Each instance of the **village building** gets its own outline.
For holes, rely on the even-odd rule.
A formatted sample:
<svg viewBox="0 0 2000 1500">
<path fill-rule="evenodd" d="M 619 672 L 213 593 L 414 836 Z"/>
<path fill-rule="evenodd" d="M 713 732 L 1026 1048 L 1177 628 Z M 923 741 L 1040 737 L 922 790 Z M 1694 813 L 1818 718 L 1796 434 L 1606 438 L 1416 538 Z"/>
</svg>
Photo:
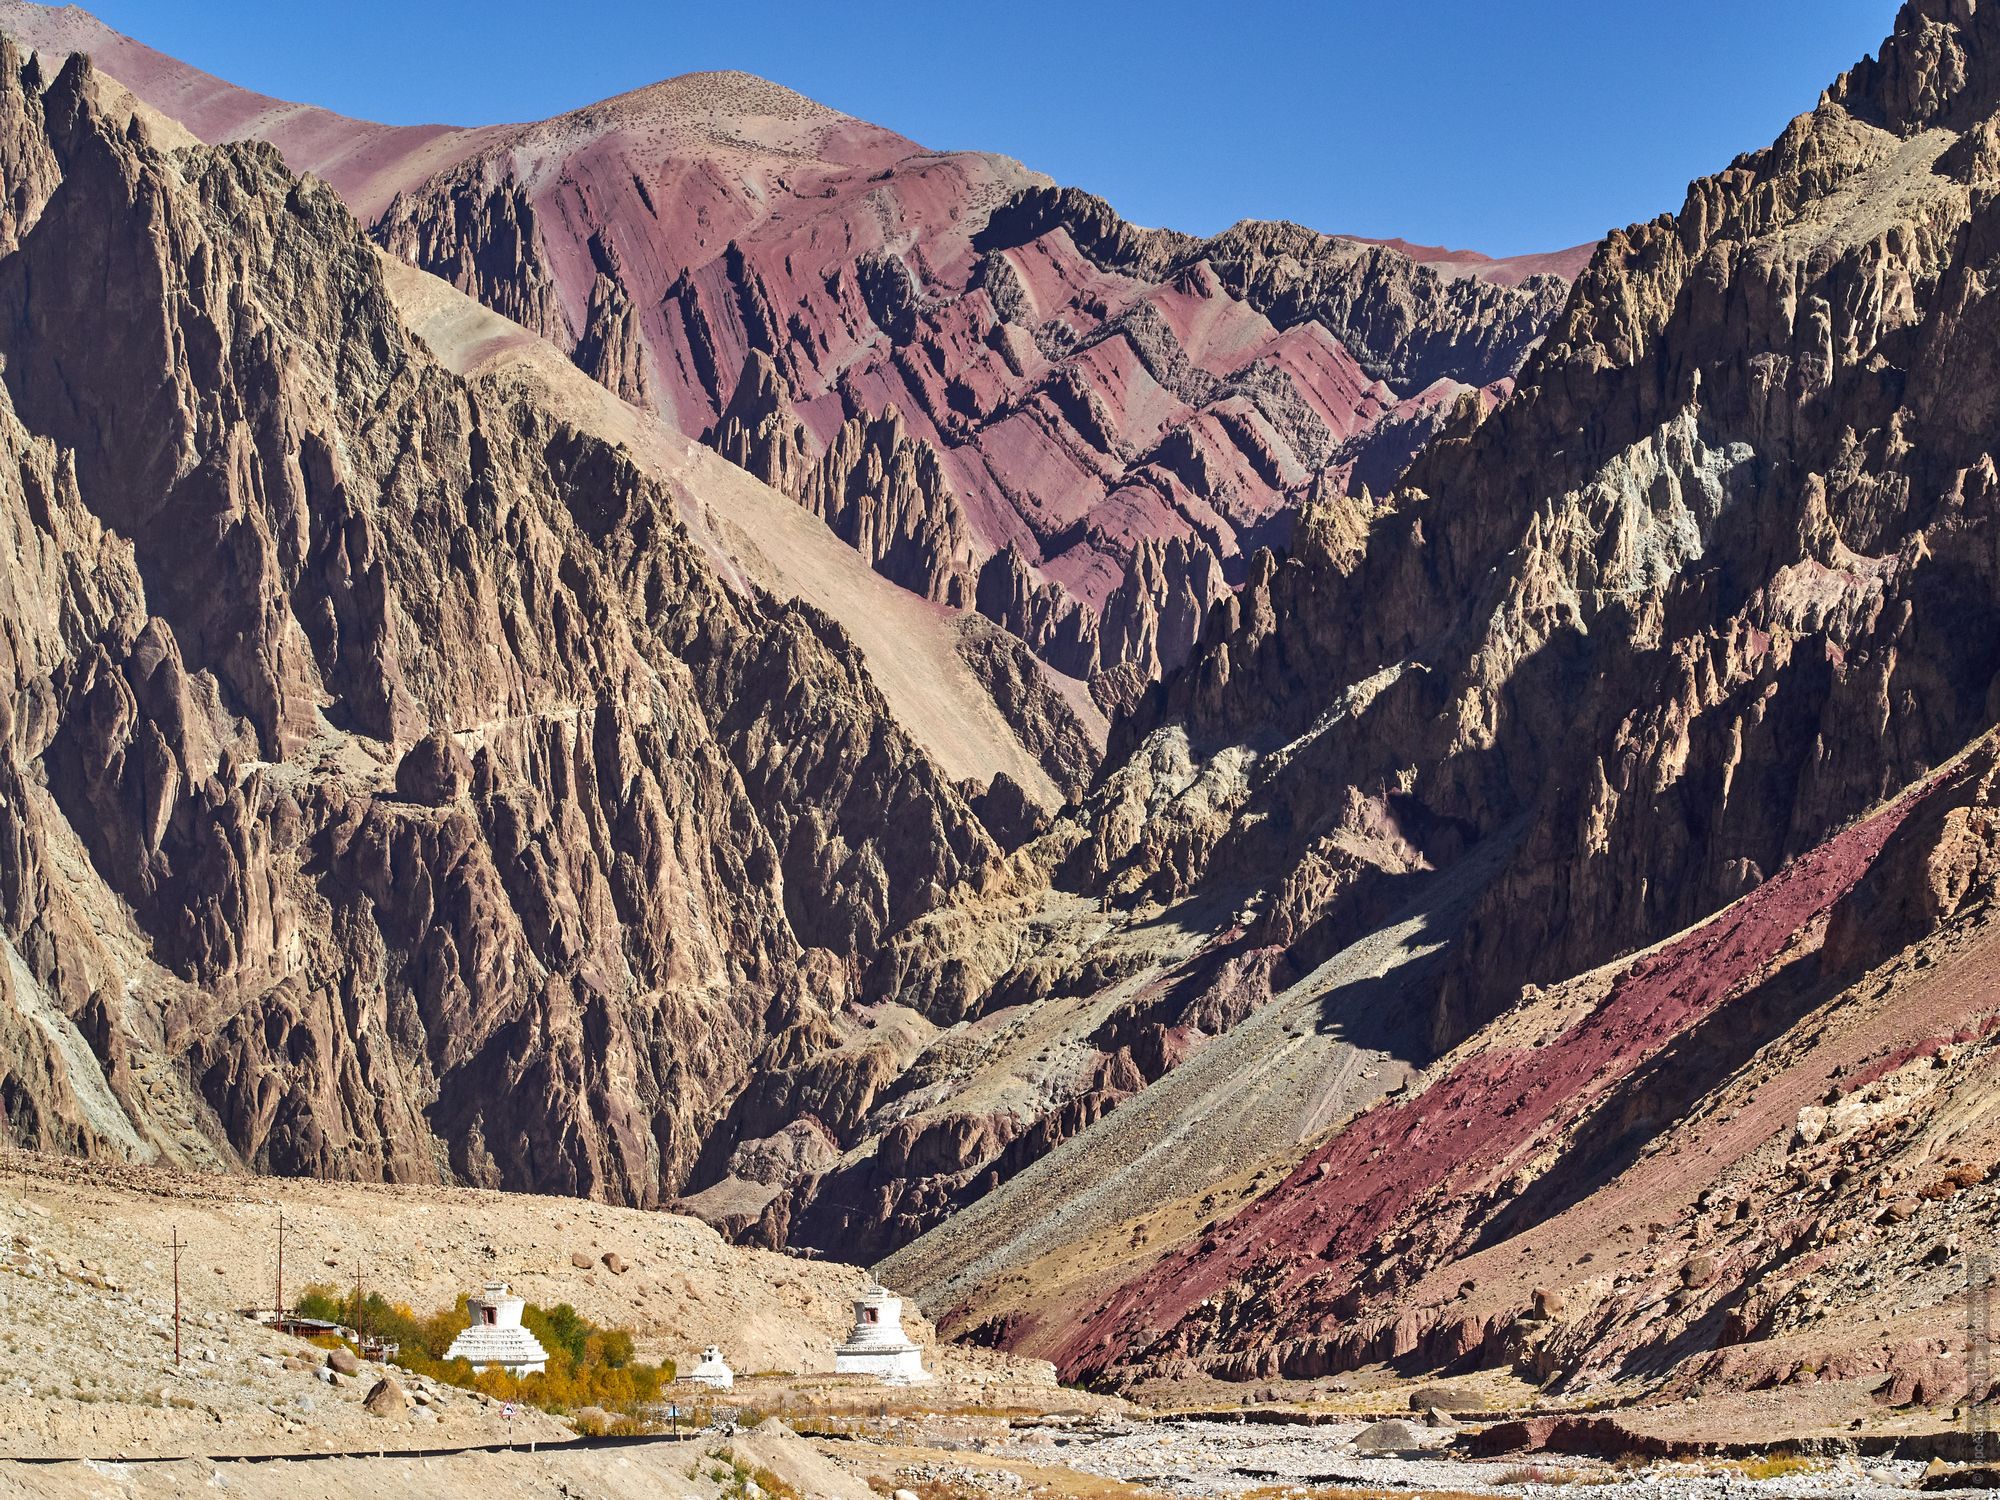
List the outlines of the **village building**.
<svg viewBox="0 0 2000 1500">
<path fill-rule="evenodd" d="M 847 1341 L 836 1349 L 835 1373 L 872 1375 L 886 1383 L 902 1384 L 927 1382 L 931 1377 L 923 1368 L 920 1348 L 908 1339 L 901 1325 L 902 1300 L 878 1284 L 870 1284 L 853 1303 L 855 1322 Z"/>
<path fill-rule="evenodd" d="M 703 1348 L 701 1360 L 685 1378 L 719 1390 L 728 1390 L 733 1387 L 734 1379 L 732 1371 L 725 1361 L 718 1346 L 712 1344 Z"/>
<path fill-rule="evenodd" d="M 548 1354 L 533 1334 L 521 1324 L 525 1300 L 511 1295 L 505 1283 L 487 1282 L 481 1294 L 468 1298 L 469 1326 L 458 1335 L 447 1352 L 446 1359 L 465 1358 L 477 1372 L 498 1368 L 517 1376 L 545 1372 Z"/>
</svg>

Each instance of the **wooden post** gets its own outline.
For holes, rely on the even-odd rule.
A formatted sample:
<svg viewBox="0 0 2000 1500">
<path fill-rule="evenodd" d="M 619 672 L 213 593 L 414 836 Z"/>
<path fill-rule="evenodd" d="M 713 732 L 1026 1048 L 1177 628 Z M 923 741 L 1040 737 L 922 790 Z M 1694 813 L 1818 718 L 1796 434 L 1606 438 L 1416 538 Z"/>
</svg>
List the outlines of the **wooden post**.
<svg viewBox="0 0 2000 1500">
<path fill-rule="evenodd" d="M 183 1243 L 178 1240 L 177 1224 L 170 1229 L 170 1245 L 172 1252 L 173 1270 L 174 1326 L 174 1363 L 178 1367 L 181 1361 L 181 1308 L 179 1276 L 178 1272 L 180 1256 Z"/>
<path fill-rule="evenodd" d="M 285 1307 L 283 1293 L 283 1272 L 284 1222 L 282 1208 L 278 1211 L 277 1230 L 276 1299 L 276 1316 L 279 1320 L 283 1319 Z"/>
<path fill-rule="evenodd" d="M 355 1274 L 355 1329 L 357 1341 L 365 1347 L 365 1330 L 364 1323 L 361 1261 L 357 1255 Z"/>
</svg>

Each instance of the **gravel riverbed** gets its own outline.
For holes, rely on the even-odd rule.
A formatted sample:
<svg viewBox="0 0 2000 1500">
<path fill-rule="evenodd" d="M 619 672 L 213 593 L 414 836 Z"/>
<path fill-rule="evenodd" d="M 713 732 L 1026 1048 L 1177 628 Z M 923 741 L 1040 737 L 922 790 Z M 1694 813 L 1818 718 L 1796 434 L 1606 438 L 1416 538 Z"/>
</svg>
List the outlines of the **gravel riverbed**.
<svg viewBox="0 0 2000 1500">
<path fill-rule="evenodd" d="M 1827 1459 L 1822 1466 L 1776 1478 L 1752 1480 L 1721 1465 L 1666 1463 L 1638 1469 L 1619 1469 L 1589 1460 L 1553 1456 L 1482 1461 L 1451 1457 L 1440 1450 L 1452 1433 L 1409 1423 L 1407 1434 L 1423 1447 L 1392 1453 L 1366 1453 L 1368 1423 L 1302 1427 L 1236 1427 L 1196 1421 L 1168 1421 L 1054 1433 L 1043 1431 L 1018 1432 L 991 1452 L 1146 1486 L 1173 1497 L 1234 1497 L 1256 1490 L 1316 1490 L 1331 1487 L 1527 1496 L 1585 1493 L 1608 1500 L 1671 1496 L 1675 1500 L 1771 1500 L 1791 1496 L 1899 1497 L 1913 1494 L 1924 1465 L 1903 1461 Z"/>
</svg>

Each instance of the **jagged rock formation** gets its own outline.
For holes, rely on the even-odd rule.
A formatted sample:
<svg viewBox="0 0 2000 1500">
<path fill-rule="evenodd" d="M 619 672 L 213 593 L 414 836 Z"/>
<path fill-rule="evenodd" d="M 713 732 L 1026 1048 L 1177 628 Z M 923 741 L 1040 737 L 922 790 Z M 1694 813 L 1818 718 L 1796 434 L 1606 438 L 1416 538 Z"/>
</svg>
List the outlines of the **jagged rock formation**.
<svg viewBox="0 0 2000 1500">
<path fill-rule="evenodd" d="M 10 1139 L 71 1150 L 232 1157 L 267 1171 L 548 1188 L 654 1204 L 685 1181 L 707 1132 L 772 1037 L 821 1025 L 846 995 L 838 952 L 856 964 L 960 886 L 989 880 L 998 851 L 962 796 L 896 725 L 844 636 L 814 610 L 722 584 L 666 492 L 617 449 L 441 366 L 402 326 L 361 229 L 328 188 L 292 177 L 266 145 L 162 151 L 105 112 L 81 56 L 47 87 L 13 49 L 0 49 L 10 241 L 0 261 L 0 341 L 6 386 L 0 520 L 11 538 L 4 639 L 4 1090 Z"/>
<path fill-rule="evenodd" d="M 1172 670 L 1184 663 L 1194 648 L 1209 607 L 1230 592 L 1222 564 L 1212 550 L 1179 536 L 1164 542 L 1150 538 L 1139 541 L 1126 574 L 1105 603 L 1100 630 L 1100 660 L 1127 669 L 1123 691 L 1100 687 L 1101 696 L 1111 697 L 1118 708 L 1128 708 L 1151 677 L 1150 669 Z"/>
<path fill-rule="evenodd" d="M 972 547 L 967 521 L 932 448 L 912 436 L 893 404 L 878 419 L 857 415 L 844 422 L 814 460 L 811 438 L 793 413 L 791 392 L 773 360 L 758 350 L 748 356 L 734 393 L 709 440 L 717 451 L 796 500 L 860 553 L 879 572 L 924 597 L 957 607 L 968 605 L 972 588 Z"/>
<path fill-rule="evenodd" d="M 1085 811 L 1094 838 L 1074 858 L 1087 883 L 1162 900 L 1251 887 L 1271 940 L 1318 927 L 1317 953 L 1354 935 L 1327 901 L 1402 878 L 1393 860 L 1331 883 L 1300 881 L 1327 842 L 1388 830 L 1425 865 L 1447 866 L 1507 829 L 1520 842 L 1477 903 L 1432 992 L 1430 1048 L 1468 1045 L 1543 987 L 1688 927 L 1748 891 L 1735 923 L 1773 923 L 1754 944 L 1725 925 L 1682 940 L 1685 1017 L 1650 999 L 1634 1067 L 1716 1004 L 1773 1005 L 1755 976 L 1837 904 L 1904 811 L 1840 835 L 1841 827 L 1956 754 L 1996 713 L 1996 544 L 1988 290 L 2000 21 L 1992 6 L 1913 0 L 1881 55 L 1850 73 L 1772 146 L 1693 186 L 1683 210 L 1607 240 L 1507 403 L 1454 420 L 1371 515 L 1330 499 L 1301 516 L 1293 557 L 1253 565 L 1245 590 L 1219 605 L 1214 639 L 1122 729 L 1125 754 L 1147 740 L 1194 746 L 1207 803 L 1168 802 L 1131 766 L 1110 776 Z M 1127 1289 L 1061 1345 L 1071 1370 L 1190 1358 L 1240 1372 L 1251 1341 L 1298 1340 L 1300 1368 L 1327 1360 L 1334 1323 L 1383 1284 L 1361 1252 L 1378 1232 L 1392 1253 L 1415 1212 L 1444 1217 L 1408 1275 L 1501 1232 L 1463 1179 L 1397 1176 L 1359 1215 L 1343 1206 L 1368 1191 L 1369 1152 L 1408 1161 L 1418 1141 L 1513 1142 L 1538 1125 L 1541 1088 L 1582 1113 L 1615 1070 L 1593 1053 L 1591 1083 L 1571 1086 L 1552 1055 L 1514 1073 L 1442 1074 L 1410 1102 L 1361 1118 L 1260 1204 Z M 1625 989 L 1567 1038 L 1620 1029 Z M 1644 960 L 1629 971 L 1635 997 L 1658 971 Z M 1558 1148 L 1526 1167 L 1531 1180 L 1563 1159 Z M 1651 1105 L 1663 1121 L 1700 1095 Z"/>
<path fill-rule="evenodd" d="M 574 357 L 580 368 L 623 399 L 642 406 L 649 404 L 649 386 L 636 311 L 616 273 L 615 264 L 600 271 L 594 283 L 581 337 L 577 341 Z"/>
<path fill-rule="evenodd" d="M 755 350 L 746 359 L 731 398 L 706 440 L 719 454 L 795 499 L 804 489 L 814 465 L 812 438 L 792 410 L 792 395 L 773 359 Z"/>
<path fill-rule="evenodd" d="M 624 369 L 605 362 L 606 324 L 621 321 L 627 302 L 617 284 L 599 272 L 592 284 L 590 305 L 581 321 L 582 341 L 572 334 L 570 319 L 558 299 L 556 287 L 544 257 L 537 211 L 531 199 L 517 186 L 505 183 L 466 184 L 452 202 L 451 218 L 410 222 L 398 216 L 403 206 L 400 195 L 387 210 L 399 225 L 399 238 L 391 244 L 408 259 L 457 285 L 515 322 L 565 347 L 577 343 L 579 364 L 614 388 Z"/>
</svg>

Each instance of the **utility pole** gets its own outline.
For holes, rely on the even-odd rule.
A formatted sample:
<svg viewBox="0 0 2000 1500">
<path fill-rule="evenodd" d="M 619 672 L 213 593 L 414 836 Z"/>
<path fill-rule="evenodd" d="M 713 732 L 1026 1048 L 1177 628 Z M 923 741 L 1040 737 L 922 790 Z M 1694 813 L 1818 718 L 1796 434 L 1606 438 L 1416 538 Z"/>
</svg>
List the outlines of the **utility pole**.
<svg viewBox="0 0 2000 1500">
<path fill-rule="evenodd" d="M 365 1337 L 362 1284 L 362 1262 L 357 1254 L 355 1274 L 354 1309 L 356 1342 L 365 1345 Z"/>
<path fill-rule="evenodd" d="M 174 1331 L 174 1362 L 177 1368 L 181 1361 L 181 1307 L 179 1273 L 180 1252 L 185 1243 L 178 1240 L 177 1224 L 170 1229 L 170 1244 L 173 1264 Z"/>
<path fill-rule="evenodd" d="M 277 1223 L 276 1303 L 276 1316 L 279 1321 L 283 1320 L 284 1313 L 283 1280 L 284 1218 L 280 1207 Z"/>
</svg>

